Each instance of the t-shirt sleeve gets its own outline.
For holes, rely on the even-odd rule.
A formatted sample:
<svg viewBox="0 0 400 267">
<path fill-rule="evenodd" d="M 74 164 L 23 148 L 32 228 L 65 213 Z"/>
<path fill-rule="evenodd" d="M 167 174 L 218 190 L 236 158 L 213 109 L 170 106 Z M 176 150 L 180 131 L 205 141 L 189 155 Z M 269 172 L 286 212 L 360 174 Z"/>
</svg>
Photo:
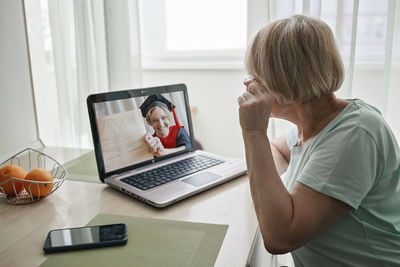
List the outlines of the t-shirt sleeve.
<svg viewBox="0 0 400 267">
<path fill-rule="evenodd" d="M 299 174 L 298 181 L 322 193 L 342 201 L 354 208 L 358 208 L 364 198 L 374 185 L 375 181 L 379 175 L 379 166 L 378 168 L 379 153 L 376 143 L 366 130 L 356 126 L 346 129 L 334 130 L 319 140 L 303 170 Z"/>
<path fill-rule="evenodd" d="M 176 140 L 177 147 L 184 146 L 186 147 L 184 148 L 190 148 L 191 146 L 191 141 L 189 136 L 184 128 L 180 128 L 177 135 Z"/>
</svg>

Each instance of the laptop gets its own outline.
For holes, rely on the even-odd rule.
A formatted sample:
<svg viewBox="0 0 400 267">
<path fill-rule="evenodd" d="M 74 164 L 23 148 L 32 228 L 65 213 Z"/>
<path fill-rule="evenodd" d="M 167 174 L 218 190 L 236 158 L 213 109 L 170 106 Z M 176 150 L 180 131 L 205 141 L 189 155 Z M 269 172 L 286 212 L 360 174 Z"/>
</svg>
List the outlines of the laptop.
<svg viewBox="0 0 400 267">
<path fill-rule="evenodd" d="M 183 83 L 171 85 L 94 94 L 88 96 L 87 103 L 97 165 L 100 180 L 115 189 L 156 207 L 164 207 L 239 176 L 247 172 L 245 163 L 241 160 L 230 159 L 204 151 L 199 146 L 194 137 L 187 88 Z"/>
</svg>

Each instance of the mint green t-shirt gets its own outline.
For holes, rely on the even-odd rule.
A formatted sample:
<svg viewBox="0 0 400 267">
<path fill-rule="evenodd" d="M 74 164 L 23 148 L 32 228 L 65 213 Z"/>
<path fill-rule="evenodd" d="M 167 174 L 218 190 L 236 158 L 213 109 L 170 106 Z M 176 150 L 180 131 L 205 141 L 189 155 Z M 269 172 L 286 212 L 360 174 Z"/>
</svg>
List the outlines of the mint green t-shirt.
<svg viewBox="0 0 400 267">
<path fill-rule="evenodd" d="M 350 100 L 349 105 L 316 136 L 301 147 L 297 146 L 297 128 L 292 129 L 287 136 L 287 143 L 291 151 L 291 157 L 288 169 L 285 175 L 286 185 L 289 191 L 297 181 L 315 190 L 344 202 L 353 208 L 347 214 L 312 240 L 291 253 L 296 266 L 400 266 L 400 149 L 393 134 L 377 109 L 360 100 Z"/>
</svg>

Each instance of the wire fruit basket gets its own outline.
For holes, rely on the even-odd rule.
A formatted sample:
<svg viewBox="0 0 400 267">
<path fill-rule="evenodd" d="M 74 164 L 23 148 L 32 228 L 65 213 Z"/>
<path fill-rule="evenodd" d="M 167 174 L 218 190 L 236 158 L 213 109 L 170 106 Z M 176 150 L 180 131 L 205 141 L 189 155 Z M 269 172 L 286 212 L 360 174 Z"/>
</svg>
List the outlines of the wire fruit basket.
<svg viewBox="0 0 400 267">
<path fill-rule="evenodd" d="M 35 169 L 43 169 L 48 171 L 52 177 L 52 181 L 39 181 L 26 179 L 22 178 L 12 177 L 0 182 L 0 198 L 4 198 L 7 203 L 15 205 L 27 204 L 36 202 L 48 196 L 58 189 L 67 177 L 67 172 L 64 166 L 51 157 L 41 152 L 31 148 L 27 148 L 18 153 L 0 164 L 0 169 L 8 165 L 16 165 L 23 169 L 27 173 Z M 52 187 L 48 193 L 44 193 L 44 186 Z M 11 193 L 6 194 L 5 187 L 12 188 Z M 23 190 L 19 189 L 23 183 Z"/>
</svg>

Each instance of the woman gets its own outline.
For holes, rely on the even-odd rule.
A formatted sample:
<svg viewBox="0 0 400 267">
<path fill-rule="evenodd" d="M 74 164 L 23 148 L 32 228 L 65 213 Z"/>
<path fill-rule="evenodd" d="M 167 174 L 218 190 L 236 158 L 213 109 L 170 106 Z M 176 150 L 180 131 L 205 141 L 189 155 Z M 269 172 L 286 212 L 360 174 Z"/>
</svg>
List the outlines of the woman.
<svg viewBox="0 0 400 267">
<path fill-rule="evenodd" d="M 245 67 L 252 78 L 244 82 L 246 90 L 238 99 L 240 121 L 244 143 L 253 201 L 265 247 L 270 253 L 277 254 L 291 252 L 296 266 L 394 266 L 400 264 L 400 150 L 393 134 L 377 109 L 360 100 L 345 100 L 335 97 L 334 93 L 341 86 L 344 76 L 343 66 L 331 30 L 324 22 L 304 16 L 295 16 L 269 24 L 260 30 L 248 48 Z M 287 135 L 270 142 L 266 134 L 270 117 L 285 119 L 296 125 Z M 286 184 L 281 181 L 280 175 L 285 172 Z"/>
<path fill-rule="evenodd" d="M 153 154 L 155 157 L 159 157 L 182 150 L 191 146 L 191 141 L 189 136 L 183 127 L 180 125 L 175 113 L 174 106 L 170 101 L 161 95 L 150 95 L 140 107 L 142 114 L 142 116 L 146 118 L 146 122 L 155 130 L 154 135 L 146 134 L 144 140 L 149 152 Z M 173 113 L 175 124 L 171 126 L 170 111 Z"/>
</svg>

